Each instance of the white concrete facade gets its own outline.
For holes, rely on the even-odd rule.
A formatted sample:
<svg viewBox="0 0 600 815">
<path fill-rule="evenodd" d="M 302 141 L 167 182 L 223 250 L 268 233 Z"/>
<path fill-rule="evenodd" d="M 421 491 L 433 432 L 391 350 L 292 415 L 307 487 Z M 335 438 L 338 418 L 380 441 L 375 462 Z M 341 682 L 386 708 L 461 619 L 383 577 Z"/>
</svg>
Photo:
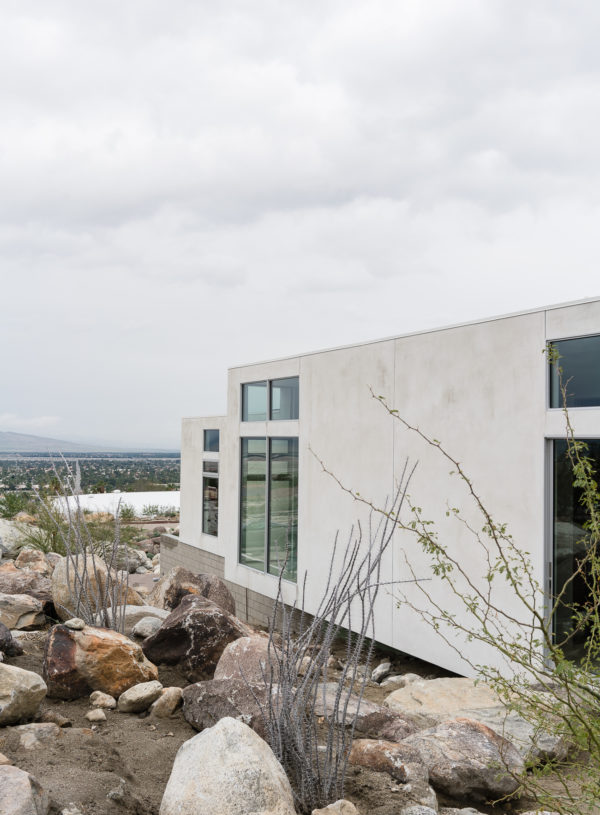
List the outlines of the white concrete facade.
<svg viewBox="0 0 600 815">
<path fill-rule="evenodd" d="M 549 440 L 566 436 L 562 410 L 549 408 L 548 365 L 543 352 L 548 341 L 600 334 L 600 298 L 369 343 L 233 368 L 229 372 L 226 416 L 183 419 L 180 540 L 185 543 L 224 558 L 225 579 L 268 597 L 275 597 L 277 579 L 238 563 L 240 512 L 240 441 L 241 437 L 298 436 L 299 442 L 298 511 L 298 586 L 308 572 L 306 611 L 315 611 L 336 531 L 344 538 L 358 518 L 365 522 L 368 513 L 324 472 L 316 456 L 345 484 L 380 506 L 392 494 L 406 460 L 419 463 L 409 489 L 413 499 L 439 527 L 441 539 L 471 568 L 475 580 L 482 570 L 472 539 L 461 524 L 447 520 L 446 505 L 458 506 L 475 523 L 464 485 L 449 474 L 449 462 L 388 414 L 370 393 L 380 394 L 408 421 L 442 443 L 461 463 L 496 520 L 507 523 L 515 541 L 531 554 L 539 584 L 546 587 L 550 562 L 551 496 L 548 483 Z M 398 590 L 381 591 L 376 614 L 376 640 L 461 674 L 473 673 L 458 653 L 468 653 L 472 661 L 489 664 L 497 658 L 476 644 L 457 641 L 458 651 L 448 646 L 413 610 L 397 602 Z M 299 420 L 291 421 L 241 422 L 241 388 L 244 383 L 299 376 Z M 409 557 L 412 568 L 449 609 L 461 610 L 439 578 L 432 578 L 427 558 L 409 534 L 400 532 L 386 559 L 384 579 L 399 581 L 409 576 L 404 556 Z M 202 533 L 202 461 L 219 460 L 219 536 Z M 571 417 L 577 436 L 600 439 L 600 407 L 571 409 Z M 220 453 L 203 453 L 203 430 L 220 430 Z M 498 587 L 497 601 L 518 612 L 515 598 L 507 585 Z M 422 597 L 416 586 L 401 585 L 407 597 L 422 606 Z M 296 584 L 285 584 L 287 601 L 296 599 Z"/>
</svg>

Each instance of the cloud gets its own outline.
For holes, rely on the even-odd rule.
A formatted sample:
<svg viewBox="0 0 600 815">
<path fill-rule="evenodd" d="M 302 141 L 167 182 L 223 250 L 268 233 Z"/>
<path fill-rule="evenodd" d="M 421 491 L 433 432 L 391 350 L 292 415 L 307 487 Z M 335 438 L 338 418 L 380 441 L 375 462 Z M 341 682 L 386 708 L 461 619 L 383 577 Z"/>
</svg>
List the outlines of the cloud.
<svg viewBox="0 0 600 815">
<path fill-rule="evenodd" d="M 553 1 L 404 0 L 323 0 L 322 4 L 179 1 L 174 10 L 155 0 L 87 0 L 25 0 L 3 6 L 0 30 L 0 179 L 1 347 L 2 409 L 14 416 L 58 417 L 60 434 L 138 444 L 178 444 L 180 416 L 223 411 L 228 365 L 379 337 L 597 294 L 600 96 L 600 55 L 596 42 L 600 5 L 584 0 L 573 10 Z"/>
</svg>

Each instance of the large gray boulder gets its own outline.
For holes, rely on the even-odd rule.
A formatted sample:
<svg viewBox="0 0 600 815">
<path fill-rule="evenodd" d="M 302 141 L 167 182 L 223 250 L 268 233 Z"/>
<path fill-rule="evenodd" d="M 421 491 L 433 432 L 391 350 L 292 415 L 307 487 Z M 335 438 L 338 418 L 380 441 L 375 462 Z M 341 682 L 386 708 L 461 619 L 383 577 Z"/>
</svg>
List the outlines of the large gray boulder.
<svg viewBox="0 0 600 815">
<path fill-rule="evenodd" d="M 438 678 L 440 679 L 414 681 L 390 693 L 384 701 L 384 706 L 401 713 L 423 714 L 435 720 L 440 721 L 462 715 L 467 711 L 481 710 L 498 707 L 500 703 L 499 697 L 489 685 L 467 678 Z"/>
<path fill-rule="evenodd" d="M 292 792 L 288 779 L 269 746 L 244 723 L 226 717 L 213 727 L 185 742 L 178 751 L 160 808 L 160 815 L 197 815 L 201 812 L 219 815 L 296 815 Z"/>
<path fill-rule="evenodd" d="M 8 595 L 23 594 L 33 597 L 40 601 L 45 611 L 52 612 L 52 591 L 50 579 L 33 570 L 17 569 L 12 561 L 8 561 L 0 565 L 0 592 Z"/>
<path fill-rule="evenodd" d="M 523 758 L 511 743 L 486 726 L 476 721 L 464 718 L 459 718 L 413 734 L 400 742 L 399 747 L 416 751 L 429 772 L 430 783 L 436 790 L 454 798 L 476 801 L 485 801 L 512 795 L 519 787 L 517 776 L 525 771 Z"/>
<path fill-rule="evenodd" d="M 148 597 L 148 602 L 160 608 L 174 610 L 185 596 L 190 594 L 204 597 L 219 606 L 230 614 L 235 615 L 236 608 L 233 596 L 222 579 L 214 575 L 200 574 L 194 574 L 182 567 L 173 567 L 165 577 L 161 579 Z"/>
<path fill-rule="evenodd" d="M 47 815 L 49 808 L 49 797 L 35 777 L 23 770 L 13 766 L 0 766 L 0 812 L 4 815 Z"/>
<path fill-rule="evenodd" d="M 0 726 L 17 724 L 32 718 L 37 712 L 41 701 L 47 693 L 47 685 L 38 674 L 10 665 L 0 663 Z"/>
<path fill-rule="evenodd" d="M 241 679 L 235 678 L 226 680 L 209 680 L 188 685 L 183 691 L 183 716 L 197 730 L 202 731 L 213 726 L 222 719 L 228 717 L 242 721 L 262 736 L 265 732 L 261 706 L 265 706 L 267 695 L 265 685 L 252 687 Z"/>
<path fill-rule="evenodd" d="M 419 719 L 425 727 L 460 717 L 474 720 L 486 725 L 500 735 L 512 742 L 526 761 L 541 759 L 563 761 L 568 753 L 568 746 L 562 737 L 535 728 L 515 711 L 509 711 L 495 691 L 485 683 L 466 678 L 438 678 L 440 679 L 415 681 L 389 694 L 383 704 L 392 711 Z"/>
<path fill-rule="evenodd" d="M 269 680 L 272 676 L 273 681 L 277 682 L 279 678 L 279 669 L 277 661 L 274 655 L 274 645 L 270 652 L 268 638 L 264 636 L 254 635 L 247 637 L 242 637 L 228 644 L 221 655 L 214 674 L 214 680 L 243 679 L 250 683 L 264 683 L 265 679 Z"/>
<path fill-rule="evenodd" d="M 178 665 L 178 667 L 190 682 L 211 678 L 225 647 L 234 640 L 249 635 L 251 630 L 234 616 L 221 607 L 198 595 L 187 595 L 182 599 L 180 604 L 166 619 L 157 633 L 143 641 L 142 648 L 147 658 L 156 664 Z"/>
</svg>

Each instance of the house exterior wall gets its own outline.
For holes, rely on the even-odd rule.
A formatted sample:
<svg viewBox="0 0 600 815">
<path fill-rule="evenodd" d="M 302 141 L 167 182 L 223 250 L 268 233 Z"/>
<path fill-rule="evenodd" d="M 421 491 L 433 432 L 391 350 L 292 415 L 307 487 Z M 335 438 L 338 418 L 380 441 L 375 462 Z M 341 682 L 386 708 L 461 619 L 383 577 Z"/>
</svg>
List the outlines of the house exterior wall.
<svg viewBox="0 0 600 815">
<path fill-rule="evenodd" d="M 600 299 L 465 325 L 230 369 L 228 380 L 228 408 L 226 416 L 183 420 L 180 543 L 171 549 L 167 562 L 191 558 L 189 550 L 198 550 L 197 564 L 210 566 L 216 556 L 223 576 L 239 595 L 242 608 L 247 608 L 246 593 L 254 599 L 253 621 L 264 622 L 277 588 L 276 578 L 238 564 L 241 436 L 299 436 L 298 539 L 298 584 L 285 583 L 285 601 L 297 602 L 303 574 L 307 572 L 306 610 L 314 613 L 324 586 L 335 533 L 344 541 L 358 520 L 366 531 L 370 516 L 365 506 L 353 500 L 323 468 L 379 507 L 394 491 L 406 461 L 416 466 L 409 492 L 426 517 L 437 522 L 440 538 L 466 566 L 474 580 L 481 580 L 483 569 L 472 539 L 461 523 L 446 517 L 447 505 L 459 507 L 466 520 L 480 530 L 482 524 L 462 483 L 449 473 L 449 461 L 391 416 L 370 393 L 380 394 L 409 422 L 441 442 L 446 450 L 458 459 L 496 520 L 506 522 L 516 542 L 530 553 L 538 582 L 545 587 L 549 558 L 548 440 L 565 436 L 562 411 L 548 409 L 547 365 L 543 352 L 548 340 L 600 333 Z M 461 608 L 442 580 L 432 576 L 427 559 L 412 536 L 398 531 L 384 562 L 383 579 L 397 584 L 380 590 L 376 610 L 376 640 L 468 676 L 474 669 L 461 657 L 467 654 L 471 663 L 496 664 L 497 656 L 474 642 L 444 642 L 411 606 L 424 607 L 423 587 L 451 612 Z M 240 422 L 242 383 L 299 376 L 299 417 L 298 421 Z M 202 534 L 202 435 L 205 428 L 220 429 L 219 476 L 219 528 L 217 537 Z M 600 437 L 600 408 L 571 410 L 576 433 L 583 437 Z M 496 586 L 496 602 L 520 615 L 521 611 L 509 583 Z M 417 576 L 419 583 L 403 582 Z"/>
</svg>

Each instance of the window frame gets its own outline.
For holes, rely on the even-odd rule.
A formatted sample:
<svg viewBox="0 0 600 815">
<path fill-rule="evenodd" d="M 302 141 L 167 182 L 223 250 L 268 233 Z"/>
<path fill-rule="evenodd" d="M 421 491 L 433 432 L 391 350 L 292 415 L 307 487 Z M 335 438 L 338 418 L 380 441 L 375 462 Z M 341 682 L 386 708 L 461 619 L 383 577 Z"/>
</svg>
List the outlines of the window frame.
<svg viewBox="0 0 600 815">
<path fill-rule="evenodd" d="M 557 406 L 552 406 L 552 390 L 553 378 L 552 374 L 553 364 L 546 358 L 546 409 L 552 411 L 562 411 L 564 408 L 562 404 Z M 546 340 L 546 348 L 551 347 L 558 343 L 565 342 L 572 340 L 582 340 L 597 337 L 600 343 L 600 333 L 595 332 L 578 335 L 570 335 Z M 600 402 L 598 405 L 568 406 L 569 411 L 574 410 L 578 411 L 591 410 L 600 410 Z"/>
<path fill-rule="evenodd" d="M 219 459 L 203 459 L 202 464 L 202 512 L 201 527 L 203 535 L 207 535 L 214 538 L 218 538 L 219 522 Z M 217 482 L 216 515 L 216 532 L 214 533 L 205 530 L 206 523 L 205 506 L 205 481 L 209 479 Z M 216 471 L 205 468 L 205 464 L 216 465 Z"/>
<path fill-rule="evenodd" d="M 220 428 L 203 428 L 203 453 L 216 454 L 220 453 Z M 207 433 L 215 433 L 218 435 L 216 437 L 217 441 L 216 445 L 216 449 L 210 449 L 207 445 Z"/>
<path fill-rule="evenodd" d="M 299 393 L 300 387 L 300 377 L 297 373 L 290 376 L 281 376 L 270 378 L 249 381 L 240 383 L 240 422 L 247 424 L 253 424 L 256 422 L 278 422 L 282 421 L 286 422 L 299 421 L 300 415 Z M 290 419 L 272 418 L 272 389 L 274 383 L 293 379 L 298 381 L 298 416 Z M 244 419 L 245 397 L 245 387 L 253 385 L 259 385 L 264 383 L 266 387 L 266 398 L 265 419 Z"/>
<path fill-rule="evenodd" d="M 271 488 L 272 442 L 280 440 L 289 441 L 295 441 L 297 445 L 298 463 L 296 490 L 296 512 L 299 516 L 298 506 L 299 494 L 298 486 L 299 478 L 299 437 L 295 435 L 288 435 L 277 434 L 273 435 L 256 435 L 240 437 L 239 460 L 239 473 L 238 484 L 239 490 L 238 513 L 238 565 L 274 579 L 279 579 L 277 575 L 271 573 L 269 569 L 271 546 L 271 505 L 272 501 Z M 251 440 L 265 442 L 265 477 L 264 481 L 265 489 L 264 512 L 264 543 L 262 569 L 242 562 L 242 508 L 243 492 L 242 485 L 243 457 L 243 443 Z M 297 585 L 298 534 L 296 529 L 296 576 L 292 578 L 283 576 L 282 579 L 286 582 Z"/>
</svg>

